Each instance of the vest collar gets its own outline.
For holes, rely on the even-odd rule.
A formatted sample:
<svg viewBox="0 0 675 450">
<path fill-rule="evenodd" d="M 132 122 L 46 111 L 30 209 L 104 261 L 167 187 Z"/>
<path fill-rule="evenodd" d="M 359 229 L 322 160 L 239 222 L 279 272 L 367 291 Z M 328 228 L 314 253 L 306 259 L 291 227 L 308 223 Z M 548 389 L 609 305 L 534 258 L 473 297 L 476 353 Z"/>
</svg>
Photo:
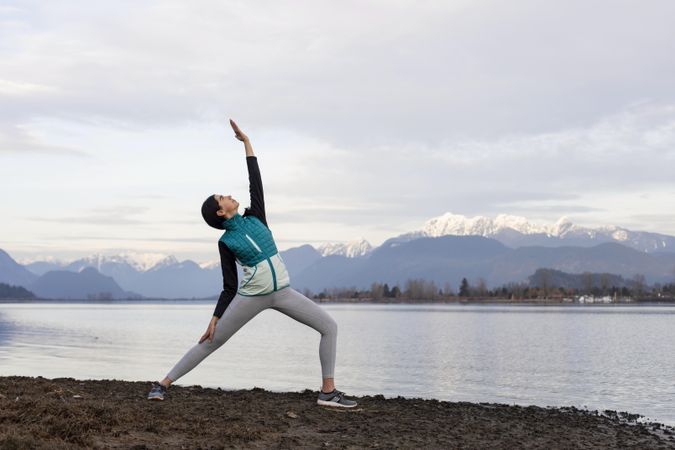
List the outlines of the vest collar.
<svg viewBox="0 0 675 450">
<path fill-rule="evenodd" d="M 235 215 L 230 218 L 223 221 L 223 225 L 226 231 L 235 230 L 241 228 L 244 220 L 242 216 L 237 212 Z"/>
</svg>

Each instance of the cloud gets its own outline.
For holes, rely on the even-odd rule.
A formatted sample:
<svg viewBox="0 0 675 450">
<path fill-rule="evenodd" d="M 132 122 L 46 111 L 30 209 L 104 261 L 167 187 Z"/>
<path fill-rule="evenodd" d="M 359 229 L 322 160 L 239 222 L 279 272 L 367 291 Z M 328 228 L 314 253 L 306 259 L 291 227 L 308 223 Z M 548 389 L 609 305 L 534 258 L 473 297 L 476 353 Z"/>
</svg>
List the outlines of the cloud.
<svg viewBox="0 0 675 450">
<path fill-rule="evenodd" d="M 39 94 L 53 92 L 53 87 L 38 84 L 28 83 L 17 81 L 13 81 L 0 79 L 0 96 L 23 96 L 33 94 Z"/>
<path fill-rule="evenodd" d="M 44 142 L 44 140 L 36 136 L 25 126 L 16 124 L 4 125 L 0 123 L 0 154 L 43 153 L 54 154 L 78 157 L 88 157 L 86 153 L 77 149 L 59 145 L 55 145 Z"/>
<path fill-rule="evenodd" d="M 630 2 L 614 2 L 610 11 L 578 0 L 553 5 L 529 0 L 506 4 L 494 1 L 474 2 L 361 2 L 355 7 L 321 2 L 201 3 L 199 8 L 177 1 L 164 0 L 160 2 L 116 2 L 115 7 L 86 2 L 34 3 L 12 19 L 23 26 L 11 27 L 0 36 L 12 45 L 3 47 L 0 68 L 8 82 L 49 86 L 59 93 L 34 103 L 18 98 L 5 99 L 12 115 L 20 120 L 44 116 L 142 126 L 217 119 L 232 113 L 258 128 L 286 128 L 342 146 L 427 142 L 436 145 L 449 137 L 493 137 L 507 133 L 539 133 L 585 125 L 641 99 L 675 102 L 674 32 L 670 22 L 675 5 L 667 0 L 638 5 Z"/>
<path fill-rule="evenodd" d="M 304 153 L 284 175 L 274 180 L 272 189 L 276 198 L 293 199 L 293 206 L 284 208 L 281 218 L 285 220 L 317 219 L 343 222 L 376 221 L 378 216 L 386 220 L 400 220 L 401 216 L 420 220 L 449 211 L 466 214 L 491 214 L 518 211 L 554 218 L 562 214 L 579 213 L 586 215 L 612 212 L 609 196 L 620 197 L 624 192 L 675 190 L 671 172 L 675 156 L 675 107 L 668 105 L 641 104 L 606 117 L 587 127 L 576 127 L 553 133 L 514 135 L 493 139 L 448 141 L 438 146 L 418 145 L 382 146 L 371 148 L 332 148 L 325 142 L 320 151 Z M 335 205 L 349 205 L 349 211 L 341 211 Z"/>
<path fill-rule="evenodd" d="M 247 191 L 234 156 L 216 153 L 224 144 L 223 119 L 233 116 L 254 139 L 264 177 L 270 217 L 278 239 L 347 240 L 362 234 L 377 242 L 448 211 L 468 215 L 491 215 L 516 211 L 532 219 L 551 220 L 570 213 L 594 222 L 636 224 L 661 210 L 674 190 L 671 172 L 675 162 L 675 33 L 672 23 L 675 3 L 615 1 L 611 7 L 575 0 L 559 3 L 478 1 L 366 1 L 355 3 L 201 1 L 199 7 L 177 0 L 94 2 L 67 0 L 63 2 L 18 2 L 0 9 L 0 167 L 9 189 L 28 195 L 54 194 L 50 223 L 56 229 L 73 223 L 96 225 L 96 236 L 104 225 L 123 225 L 130 239 L 161 238 L 148 230 L 159 221 L 176 236 L 200 221 L 196 207 L 204 194 L 226 183 L 236 196 Z M 8 211 L 2 234 L 22 239 L 25 224 L 11 218 L 30 216 L 18 200 L 7 198 Z M 115 203 L 130 203 L 142 209 L 91 209 L 99 197 Z M 672 230 L 672 222 L 661 221 L 662 230 Z M 90 156 L 75 161 L 61 156 Z M 45 166 L 43 154 L 54 155 Z"/>
<path fill-rule="evenodd" d="M 96 225 L 107 226 L 130 225 L 140 225 L 150 223 L 146 220 L 143 220 L 137 217 L 149 211 L 149 207 L 131 206 L 112 206 L 92 209 L 81 215 L 61 217 L 38 217 L 27 218 L 27 220 L 38 220 L 48 222 L 67 223 L 81 225 Z"/>
<path fill-rule="evenodd" d="M 215 244 L 218 239 L 210 238 L 195 238 L 173 237 L 135 237 L 131 236 L 127 237 L 123 236 L 103 235 L 85 235 L 76 237 L 77 240 L 92 241 L 114 241 L 147 242 L 184 243 Z M 57 236 L 57 238 L 69 241 L 73 241 L 73 236 L 64 235 L 62 236 Z"/>
<path fill-rule="evenodd" d="M 595 213 L 605 211 L 607 211 L 607 208 L 592 207 L 583 205 L 565 204 L 526 204 L 528 205 L 522 204 L 501 204 L 503 212 L 512 214 L 521 211 L 531 212 L 534 210 L 547 213 L 561 215 L 567 215 L 575 213 Z"/>
<path fill-rule="evenodd" d="M 669 213 L 664 213 L 660 214 L 633 214 L 628 217 L 633 220 L 637 223 L 649 223 L 658 227 L 661 226 L 672 226 L 673 223 L 675 223 L 675 214 Z"/>
</svg>

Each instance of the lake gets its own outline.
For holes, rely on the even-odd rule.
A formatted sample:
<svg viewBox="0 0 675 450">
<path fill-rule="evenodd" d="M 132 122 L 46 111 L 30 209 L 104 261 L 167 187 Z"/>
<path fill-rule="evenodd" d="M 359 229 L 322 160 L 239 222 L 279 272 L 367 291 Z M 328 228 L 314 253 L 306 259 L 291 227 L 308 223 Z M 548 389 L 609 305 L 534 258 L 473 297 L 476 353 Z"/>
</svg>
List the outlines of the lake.
<svg viewBox="0 0 675 450">
<path fill-rule="evenodd" d="M 435 398 L 445 400 L 549 406 L 573 405 L 581 408 L 626 410 L 675 426 L 675 306 L 624 306 L 412 305 L 385 305 L 323 304 L 339 325 L 335 385 L 349 394 Z M 170 302 L 26 303 L 0 303 L 0 374 L 87 379 L 160 380 L 206 330 L 216 302 L 174 301 Z M 177 385 L 198 385 L 228 389 L 260 387 L 278 392 L 320 388 L 319 334 L 272 309 L 261 313 L 187 375 L 177 381 Z"/>
</svg>

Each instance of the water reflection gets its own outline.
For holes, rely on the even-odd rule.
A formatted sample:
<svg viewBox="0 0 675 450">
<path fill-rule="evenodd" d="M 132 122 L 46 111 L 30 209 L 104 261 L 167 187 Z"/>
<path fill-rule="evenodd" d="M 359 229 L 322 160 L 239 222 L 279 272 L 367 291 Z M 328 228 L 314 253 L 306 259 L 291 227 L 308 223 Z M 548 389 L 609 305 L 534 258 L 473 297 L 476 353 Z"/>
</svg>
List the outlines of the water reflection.
<svg viewBox="0 0 675 450">
<path fill-rule="evenodd" d="M 664 307 L 606 306 L 560 307 L 540 306 L 412 305 L 323 305 L 339 323 L 336 377 L 338 386 L 354 394 L 375 394 L 431 397 L 448 400 L 550 405 L 571 405 L 634 411 L 675 425 L 675 389 L 669 377 L 674 367 L 675 328 L 671 325 L 675 308 Z M 0 304 L 0 375 L 153 380 L 163 377 L 204 332 L 212 314 L 213 302 L 133 303 L 108 303 L 90 304 Z M 274 310 L 261 313 L 191 372 L 179 380 L 179 384 L 197 384 L 232 389 L 259 386 L 274 390 L 318 389 L 320 381 L 319 333 Z"/>
</svg>

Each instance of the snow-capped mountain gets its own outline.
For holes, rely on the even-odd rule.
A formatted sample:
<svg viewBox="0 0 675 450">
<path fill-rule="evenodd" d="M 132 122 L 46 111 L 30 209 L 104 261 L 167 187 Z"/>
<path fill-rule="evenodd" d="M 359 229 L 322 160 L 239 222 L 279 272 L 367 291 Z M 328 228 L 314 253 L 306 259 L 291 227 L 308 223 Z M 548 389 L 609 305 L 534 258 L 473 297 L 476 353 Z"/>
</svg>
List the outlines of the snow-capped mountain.
<svg viewBox="0 0 675 450">
<path fill-rule="evenodd" d="M 208 261 L 197 264 L 203 269 L 206 270 L 211 270 L 216 268 L 220 268 L 221 264 L 220 260 L 212 260 L 214 261 Z"/>
<path fill-rule="evenodd" d="M 573 225 L 569 221 L 566 217 L 563 217 L 555 224 L 551 226 L 535 224 L 528 221 L 525 217 L 500 214 L 494 219 L 482 216 L 468 217 L 461 215 L 448 212 L 438 217 L 428 220 L 420 230 L 421 234 L 427 237 L 436 237 L 448 235 L 478 235 L 486 237 L 492 236 L 506 229 L 512 229 L 520 232 L 523 234 L 531 234 L 544 233 L 556 235 Z"/>
<path fill-rule="evenodd" d="M 175 265 L 179 263 L 178 259 L 173 255 L 169 255 L 162 258 L 155 262 L 153 266 L 145 271 L 156 271 L 161 269 L 167 267 Z"/>
<path fill-rule="evenodd" d="M 164 261 L 169 257 L 174 257 L 161 253 L 146 253 L 126 252 L 119 256 L 125 259 L 137 270 L 142 271 L 147 271 Z"/>
<path fill-rule="evenodd" d="M 574 223 L 565 215 L 553 224 L 541 224 L 530 222 L 526 217 L 502 214 L 493 219 L 485 216 L 468 217 L 449 212 L 426 221 L 420 229 L 399 236 L 388 241 L 392 245 L 423 237 L 437 237 L 449 235 L 467 236 L 476 235 L 495 239 L 510 247 L 516 247 L 536 245 L 551 246 L 569 245 L 588 246 L 606 242 L 617 242 L 640 251 L 649 252 L 675 251 L 675 237 L 656 233 L 633 231 L 613 225 L 594 228 L 581 226 Z"/>
<path fill-rule="evenodd" d="M 87 267 L 94 267 L 101 273 L 103 266 L 116 264 L 121 265 L 126 265 L 138 272 L 144 272 L 151 269 L 159 264 L 166 263 L 168 259 L 172 258 L 175 264 L 175 258 L 164 254 L 154 253 L 145 253 L 127 252 L 115 255 L 110 255 L 96 254 L 76 260 L 67 265 L 68 270 L 80 271 Z"/>
<path fill-rule="evenodd" d="M 360 239 L 358 240 L 350 241 L 346 243 L 326 243 L 319 246 L 317 250 L 322 256 L 337 255 L 353 258 L 365 256 L 371 252 L 373 248 L 369 242 L 364 239 Z"/>
</svg>

